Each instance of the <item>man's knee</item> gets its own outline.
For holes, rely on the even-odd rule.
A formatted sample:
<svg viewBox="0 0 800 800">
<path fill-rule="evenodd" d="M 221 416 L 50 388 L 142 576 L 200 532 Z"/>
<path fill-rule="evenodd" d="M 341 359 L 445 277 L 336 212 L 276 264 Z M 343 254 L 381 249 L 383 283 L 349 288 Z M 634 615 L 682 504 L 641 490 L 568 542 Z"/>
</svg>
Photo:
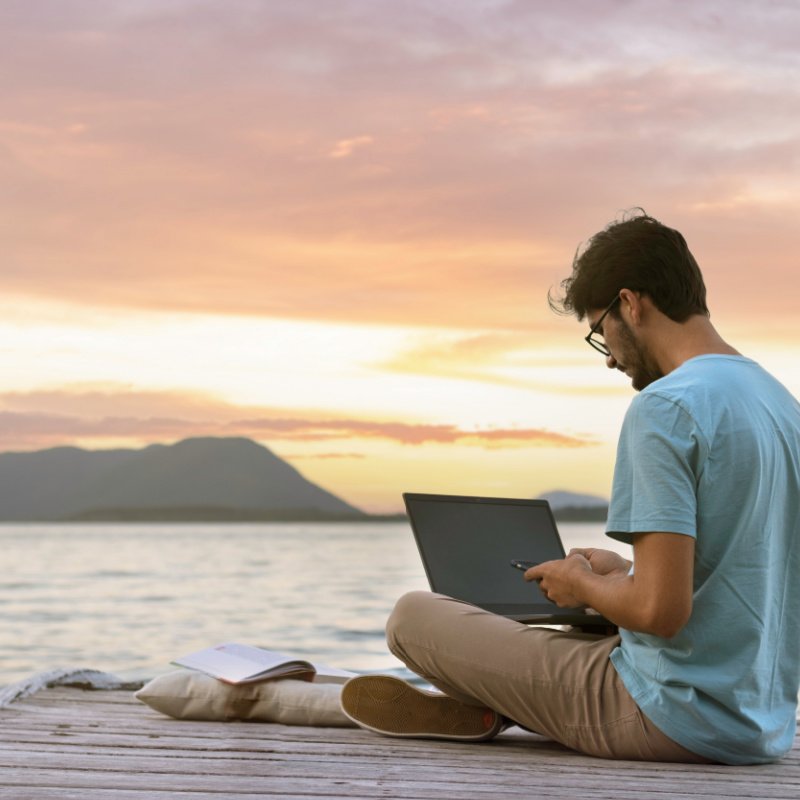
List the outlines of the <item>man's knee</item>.
<svg viewBox="0 0 800 800">
<path fill-rule="evenodd" d="M 386 637 L 389 648 L 393 651 L 402 640 L 404 631 L 413 629 L 419 626 L 419 621 L 427 614 L 432 602 L 436 601 L 437 595 L 424 591 L 412 591 L 400 597 L 391 613 L 386 625 Z"/>
</svg>

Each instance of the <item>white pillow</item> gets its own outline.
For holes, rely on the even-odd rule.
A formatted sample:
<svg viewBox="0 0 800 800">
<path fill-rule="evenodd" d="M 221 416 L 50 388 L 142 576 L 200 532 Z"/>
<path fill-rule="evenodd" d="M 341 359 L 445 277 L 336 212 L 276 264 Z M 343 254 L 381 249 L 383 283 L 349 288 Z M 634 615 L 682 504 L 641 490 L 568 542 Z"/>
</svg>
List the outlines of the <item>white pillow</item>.
<svg viewBox="0 0 800 800">
<path fill-rule="evenodd" d="M 181 669 L 156 677 L 135 693 L 135 697 L 155 710 L 177 719 L 194 720 L 249 720 L 308 726 L 355 726 L 341 711 L 340 700 L 341 684 L 327 683 L 313 683 L 291 679 L 280 679 L 247 684 L 231 685 L 195 670 Z"/>
</svg>

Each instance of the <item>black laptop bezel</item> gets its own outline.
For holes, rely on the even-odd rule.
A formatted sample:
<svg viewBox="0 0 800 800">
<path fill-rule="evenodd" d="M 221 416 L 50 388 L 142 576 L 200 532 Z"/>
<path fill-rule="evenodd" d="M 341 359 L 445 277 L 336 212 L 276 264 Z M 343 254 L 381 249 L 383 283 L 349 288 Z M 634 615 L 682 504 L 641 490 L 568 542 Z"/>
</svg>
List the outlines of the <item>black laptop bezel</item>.
<svg viewBox="0 0 800 800">
<path fill-rule="evenodd" d="M 435 591 L 435 582 L 425 555 L 425 551 L 409 505 L 409 501 L 416 501 L 471 504 L 480 505 L 515 505 L 540 508 L 546 511 L 557 536 L 558 546 L 563 559 L 566 555 L 551 506 L 547 500 L 535 499 L 458 495 L 412 492 L 406 492 L 402 495 L 408 519 L 430 588 Z M 527 612 L 521 609 L 517 612 L 512 609 L 511 604 L 486 604 L 477 606 L 486 610 L 527 624 L 563 625 L 608 627 L 612 625 L 608 620 L 595 612 L 590 612 L 583 608 L 560 608 L 542 596 L 542 602 L 545 606 L 544 613 L 539 613 L 531 608 Z M 532 600 L 531 607 L 541 605 Z"/>
</svg>

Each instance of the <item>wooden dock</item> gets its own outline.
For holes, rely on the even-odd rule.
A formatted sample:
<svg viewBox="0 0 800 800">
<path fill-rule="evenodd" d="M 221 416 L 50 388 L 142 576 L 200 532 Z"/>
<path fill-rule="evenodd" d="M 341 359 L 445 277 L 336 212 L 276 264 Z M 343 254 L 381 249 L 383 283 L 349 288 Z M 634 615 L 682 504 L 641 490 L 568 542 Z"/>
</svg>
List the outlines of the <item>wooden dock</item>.
<svg viewBox="0 0 800 800">
<path fill-rule="evenodd" d="M 380 798 L 445 800 L 449 798 L 610 798 L 708 798 L 800 798 L 800 740 L 787 758 L 777 764 L 755 767 L 698 766 L 607 761 L 580 756 L 542 738 L 512 728 L 490 743 L 469 745 L 384 738 L 359 729 L 290 727 L 270 724 L 175 721 L 162 716 L 133 699 L 129 691 L 91 691 L 63 687 L 44 690 L 0 710 L 0 798 L 23 800 L 254 800 L 258 798 L 350 798 L 354 800 Z"/>
</svg>

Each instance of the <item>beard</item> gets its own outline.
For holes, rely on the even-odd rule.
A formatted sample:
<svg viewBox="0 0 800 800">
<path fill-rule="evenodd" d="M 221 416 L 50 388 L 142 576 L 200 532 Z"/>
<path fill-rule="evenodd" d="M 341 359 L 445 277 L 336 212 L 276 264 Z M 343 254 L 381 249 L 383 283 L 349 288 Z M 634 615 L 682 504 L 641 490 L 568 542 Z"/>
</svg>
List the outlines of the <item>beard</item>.
<svg viewBox="0 0 800 800">
<path fill-rule="evenodd" d="M 623 371 L 630 376 L 632 385 L 636 391 L 640 391 L 652 383 L 664 376 L 655 361 L 637 339 L 630 328 L 624 320 L 620 318 L 619 323 L 620 354 L 621 358 L 615 359 L 622 362 Z"/>
</svg>

